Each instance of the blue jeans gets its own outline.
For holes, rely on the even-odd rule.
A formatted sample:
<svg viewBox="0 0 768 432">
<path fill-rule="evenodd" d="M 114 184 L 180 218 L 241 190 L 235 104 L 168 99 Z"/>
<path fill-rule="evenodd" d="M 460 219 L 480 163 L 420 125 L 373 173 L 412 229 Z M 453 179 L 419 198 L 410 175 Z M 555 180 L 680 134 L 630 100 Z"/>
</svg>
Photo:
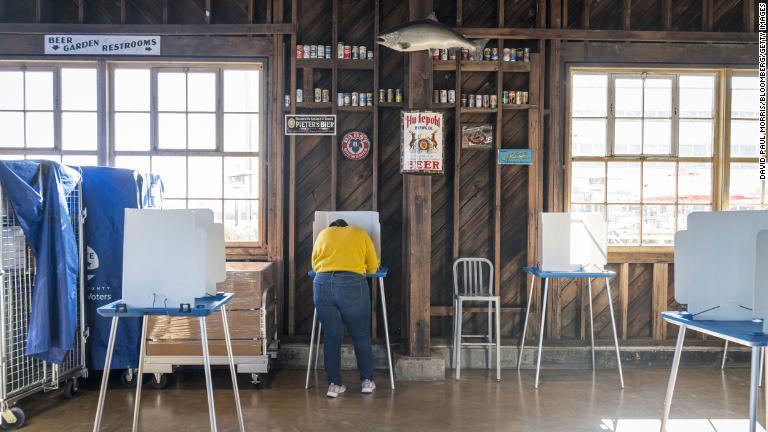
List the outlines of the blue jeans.
<svg viewBox="0 0 768 432">
<path fill-rule="evenodd" d="M 363 276 L 352 272 L 329 272 L 317 274 L 314 279 L 314 301 L 322 328 L 324 339 L 324 358 L 325 370 L 328 382 L 338 385 L 342 384 L 341 369 L 341 346 L 344 333 L 344 324 L 346 324 L 353 342 L 361 381 L 366 379 L 373 380 L 373 359 L 370 324 L 371 318 L 371 303 L 368 284 Z"/>
</svg>

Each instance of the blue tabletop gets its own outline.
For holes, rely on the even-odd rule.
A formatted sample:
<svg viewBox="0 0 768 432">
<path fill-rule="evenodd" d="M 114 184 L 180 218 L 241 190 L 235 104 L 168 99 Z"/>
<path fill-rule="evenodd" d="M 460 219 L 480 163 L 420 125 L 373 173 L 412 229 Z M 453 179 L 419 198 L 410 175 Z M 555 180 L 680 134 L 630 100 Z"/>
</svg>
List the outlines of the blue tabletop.
<svg viewBox="0 0 768 432">
<path fill-rule="evenodd" d="M 364 277 L 367 278 L 382 278 L 387 276 L 388 272 L 388 267 L 384 266 L 380 266 L 376 273 L 370 274 L 365 274 Z M 308 274 L 312 279 L 317 274 L 313 270 L 309 270 Z"/>
<path fill-rule="evenodd" d="M 524 267 L 523 271 L 536 277 L 543 278 L 606 278 L 614 276 L 616 273 L 613 271 L 604 270 L 600 271 L 589 271 L 585 270 L 569 271 L 543 271 L 538 267 Z"/>
<path fill-rule="evenodd" d="M 718 337 L 729 339 L 748 346 L 768 346 L 768 335 L 763 333 L 763 324 L 762 320 L 748 321 L 726 321 L 704 320 L 696 320 L 690 313 L 673 311 L 668 311 L 661 314 L 664 319 L 669 322 L 678 325 L 685 325 L 686 327 Z"/>
<path fill-rule="evenodd" d="M 206 316 L 218 310 L 227 303 L 234 297 L 234 293 L 219 293 L 216 295 L 196 298 L 195 303 L 189 310 L 183 311 L 179 307 L 171 308 L 123 308 L 124 304 L 121 299 L 98 308 L 97 310 L 100 315 L 106 317 L 141 317 L 147 315 L 178 316 L 190 316 L 199 317 Z"/>
</svg>

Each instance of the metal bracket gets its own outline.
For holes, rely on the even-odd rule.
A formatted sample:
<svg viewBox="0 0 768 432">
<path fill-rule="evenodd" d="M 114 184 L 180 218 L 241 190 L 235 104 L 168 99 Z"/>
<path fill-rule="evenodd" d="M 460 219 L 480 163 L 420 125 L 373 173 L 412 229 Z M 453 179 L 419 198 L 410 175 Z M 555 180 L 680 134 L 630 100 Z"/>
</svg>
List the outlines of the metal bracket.
<svg viewBox="0 0 768 432">
<path fill-rule="evenodd" d="M 182 313 L 191 313 L 191 305 L 187 303 L 182 303 L 181 305 L 180 303 L 179 311 Z"/>
</svg>

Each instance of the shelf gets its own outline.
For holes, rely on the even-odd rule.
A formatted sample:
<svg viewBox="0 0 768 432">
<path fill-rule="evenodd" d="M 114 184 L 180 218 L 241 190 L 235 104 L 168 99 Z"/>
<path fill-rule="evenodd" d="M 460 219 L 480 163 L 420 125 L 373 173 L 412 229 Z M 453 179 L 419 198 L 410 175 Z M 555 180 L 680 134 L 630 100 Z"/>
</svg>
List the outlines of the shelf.
<svg viewBox="0 0 768 432">
<path fill-rule="evenodd" d="M 492 113 L 496 113 L 497 112 L 497 108 L 461 108 L 461 113 L 474 114 Z"/>
<path fill-rule="evenodd" d="M 471 72 L 491 72 L 499 70 L 499 61 L 461 61 L 461 70 Z"/>
<path fill-rule="evenodd" d="M 316 59 L 296 58 L 296 64 L 297 68 L 318 69 L 332 69 L 333 61 L 332 59 Z"/>
<path fill-rule="evenodd" d="M 407 105 L 403 102 L 379 102 L 376 104 L 380 107 L 387 108 L 402 108 L 406 106 Z"/>
<path fill-rule="evenodd" d="M 439 60 L 433 60 L 433 71 L 456 71 L 456 64 L 455 60 L 445 60 L 447 61 Z"/>
<path fill-rule="evenodd" d="M 320 109 L 327 109 L 332 107 L 333 106 L 333 102 L 321 102 L 317 103 L 313 102 L 297 102 L 296 105 L 297 108 Z"/>
<path fill-rule="evenodd" d="M 505 110 L 525 110 L 538 109 L 538 105 L 532 104 L 502 104 L 502 109 Z"/>
<path fill-rule="evenodd" d="M 530 72 L 530 62 L 519 62 L 502 62 L 502 70 L 505 72 Z"/>
<path fill-rule="evenodd" d="M 373 70 L 375 65 L 375 61 L 373 59 L 369 60 L 367 59 L 363 60 L 359 59 L 338 59 L 337 64 L 339 69 L 352 70 Z"/>
<path fill-rule="evenodd" d="M 433 109 L 444 110 L 451 109 L 455 109 L 456 106 L 455 103 L 435 103 L 433 102 L 431 106 Z"/>
<path fill-rule="evenodd" d="M 337 106 L 337 111 L 344 112 L 372 112 L 374 107 L 370 106 L 339 106 L 338 108 Z"/>
</svg>

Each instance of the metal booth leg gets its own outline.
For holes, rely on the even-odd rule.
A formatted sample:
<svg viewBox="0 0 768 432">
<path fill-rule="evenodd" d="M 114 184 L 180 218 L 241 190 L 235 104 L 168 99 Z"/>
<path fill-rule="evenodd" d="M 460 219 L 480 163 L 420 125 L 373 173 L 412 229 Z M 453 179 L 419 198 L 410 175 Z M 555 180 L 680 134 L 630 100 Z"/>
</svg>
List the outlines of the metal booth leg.
<svg viewBox="0 0 768 432">
<path fill-rule="evenodd" d="M 489 344 L 486 348 L 486 365 L 488 370 L 492 369 L 491 368 L 492 356 L 492 348 L 490 344 L 493 342 L 493 319 L 492 321 L 493 313 L 493 302 L 489 300 L 488 304 L 487 323 L 488 332 L 487 330 L 487 343 Z"/>
<path fill-rule="evenodd" d="M 670 412 L 672 399 L 679 367 L 686 329 L 685 325 L 679 327 L 677 341 L 671 370 L 664 404 L 663 415 L 661 422 L 660 432 L 667 432 L 667 424 Z"/>
<path fill-rule="evenodd" d="M 756 432 L 757 416 L 757 405 L 758 401 L 757 398 L 759 375 L 761 356 L 761 347 L 756 346 L 752 347 L 751 358 L 750 398 L 750 403 L 749 410 L 750 414 L 749 427 L 749 432 Z"/>
<path fill-rule="evenodd" d="M 110 333 L 102 378 L 97 407 L 96 417 L 94 423 L 93 432 L 99 432 L 103 413 L 104 403 L 106 392 L 114 347 L 116 336 L 116 332 L 118 325 L 119 317 L 113 316 L 111 324 Z"/>
<path fill-rule="evenodd" d="M 611 293 L 610 288 L 609 278 L 606 278 L 606 290 L 608 297 L 608 303 L 611 316 L 612 329 L 614 338 L 615 348 L 617 358 L 617 362 L 620 380 L 620 388 L 624 389 L 624 383 L 622 367 L 621 363 L 619 346 L 617 333 L 614 312 Z"/>
<path fill-rule="evenodd" d="M 310 343 L 308 357 L 307 369 L 305 385 L 305 389 L 309 389 L 309 384 L 311 368 L 312 364 L 312 356 L 314 343 L 315 333 L 317 321 L 317 311 L 315 308 L 314 310 L 311 333 Z"/>
<path fill-rule="evenodd" d="M 205 375 L 209 414 L 210 424 L 210 430 L 213 432 L 217 432 L 217 426 L 212 388 L 211 368 L 208 345 L 206 317 L 201 316 L 199 318 L 201 334 Z"/>
<path fill-rule="evenodd" d="M 543 338 L 545 325 L 546 313 L 547 302 L 548 284 L 549 278 L 544 278 L 544 288 L 541 308 L 542 312 L 539 342 L 537 362 L 536 370 L 535 383 L 535 388 L 538 389 L 539 385 L 539 379 L 540 367 L 542 352 Z"/>
<path fill-rule="evenodd" d="M 225 341 L 228 359 L 232 380 L 234 395 L 238 417 L 240 432 L 244 432 L 245 430 L 238 385 L 231 340 L 226 311 L 226 307 L 222 305 L 221 310 L 222 322 L 224 327 Z"/>
<path fill-rule="evenodd" d="M 387 311 L 385 293 L 384 282 L 384 278 L 379 278 L 380 297 L 381 301 L 382 309 L 385 331 L 385 340 L 386 344 L 388 365 L 391 389 L 394 390 L 395 388 L 395 384 L 393 372 L 391 351 L 390 342 L 389 332 Z"/>
<path fill-rule="evenodd" d="M 533 290 L 535 283 L 535 277 L 531 275 L 531 285 L 529 291 L 524 324 L 518 358 L 517 369 L 520 370 L 523 354 L 527 327 L 532 298 Z"/>
<path fill-rule="evenodd" d="M 496 338 L 496 357 L 497 381 L 501 381 L 500 365 L 501 367 L 501 348 L 500 325 L 501 308 L 500 305 L 500 296 L 496 300 L 496 312 L 495 316 Z"/>
<path fill-rule="evenodd" d="M 592 365 L 592 369 L 595 370 L 595 353 L 594 330 L 594 323 L 593 310 L 592 301 L 593 303 L 592 291 L 591 278 L 587 278 L 588 282 L 589 307 L 590 320 L 591 354 Z"/>
<path fill-rule="evenodd" d="M 457 315 L 458 305 L 458 301 L 456 297 L 454 297 L 453 320 L 452 348 L 452 367 L 455 368 L 457 367 L 457 340 L 458 330 L 457 326 L 458 324 Z"/>
<path fill-rule="evenodd" d="M 318 322 L 317 339 L 315 344 L 315 348 L 314 367 L 313 365 L 314 370 L 318 370 L 319 360 L 319 352 L 321 343 L 322 331 L 322 322 Z"/>
<path fill-rule="evenodd" d="M 143 375 L 143 365 L 145 356 L 146 344 L 146 334 L 147 330 L 148 316 L 144 315 L 142 318 L 142 327 L 140 343 L 140 352 L 136 382 L 136 390 L 132 429 L 133 432 L 137 432 L 138 428 L 141 406 L 142 381 Z"/>
<path fill-rule="evenodd" d="M 725 342 L 722 360 L 721 363 L 721 369 L 724 369 L 727 358 L 727 354 L 728 350 L 729 342 L 727 339 Z"/>
</svg>

